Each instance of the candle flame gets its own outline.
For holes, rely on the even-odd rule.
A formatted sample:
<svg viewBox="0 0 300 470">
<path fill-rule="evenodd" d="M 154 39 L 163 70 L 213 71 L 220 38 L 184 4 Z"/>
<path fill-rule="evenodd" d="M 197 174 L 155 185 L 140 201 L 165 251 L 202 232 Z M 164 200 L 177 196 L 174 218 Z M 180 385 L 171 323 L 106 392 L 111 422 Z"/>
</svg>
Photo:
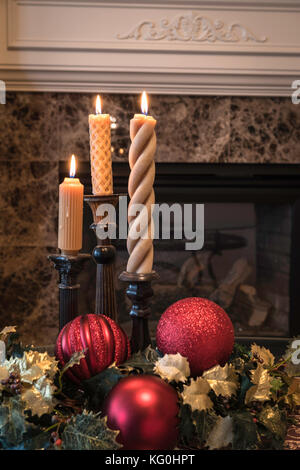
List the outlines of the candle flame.
<svg viewBox="0 0 300 470">
<path fill-rule="evenodd" d="M 74 178 L 76 173 L 76 160 L 74 155 L 73 154 L 71 158 L 70 169 L 70 173 L 69 173 L 71 178 Z"/>
<path fill-rule="evenodd" d="M 148 100 L 147 95 L 145 91 L 143 91 L 141 99 L 141 109 L 143 114 L 147 115 L 148 113 Z"/>
<path fill-rule="evenodd" d="M 96 114 L 102 114 L 102 110 L 101 101 L 100 95 L 97 95 L 96 104 Z"/>
</svg>

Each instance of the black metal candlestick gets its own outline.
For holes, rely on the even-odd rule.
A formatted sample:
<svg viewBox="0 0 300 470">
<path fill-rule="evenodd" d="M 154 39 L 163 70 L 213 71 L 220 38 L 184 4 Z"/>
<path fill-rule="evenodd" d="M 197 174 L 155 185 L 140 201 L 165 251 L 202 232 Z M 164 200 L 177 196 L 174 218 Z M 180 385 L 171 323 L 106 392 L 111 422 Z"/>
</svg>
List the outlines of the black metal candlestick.
<svg viewBox="0 0 300 470">
<path fill-rule="evenodd" d="M 65 324 L 74 319 L 78 314 L 78 293 L 80 286 L 77 281 L 77 276 L 81 270 L 86 260 L 90 259 L 91 255 L 82 253 L 78 253 L 77 255 L 55 254 L 49 255 L 48 259 L 52 261 L 59 274 L 59 331 L 65 326 Z"/>
<path fill-rule="evenodd" d="M 128 283 L 128 287 L 126 291 L 127 296 L 132 303 L 130 314 L 132 321 L 132 325 L 131 348 L 132 352 L 142 351 L 149 345 L 151 344 L 151 340 L 149 332 L 148 319 L 151 313 L 150 304 L 151 297 L 153 296 L 153 290 L 151 286 L 151 282 L 159 277 L 155 271 L 143 274 L 131 273 L 125 271 L 120 274 L 119 279 Z"/>
<path fill-rule="evenodd" d="M 97 215 L 97 209 L 102 204 L 112 204 L 115 208 L 118 203 L 120 195 L 114 194 L 101 196 L 95 195 L 88 195 L 84 196 L 84 201 L 88 203 L 91 209 L 94 223 L 89 227 L 94 230 L 97 238 L 97 245 L 93 251 L 93 259 L 97 265 L 96 288 L 95 313 L 98 314 L 103 314 L 117 321 L 117 310 L 114 280 L 114 263 L 116 251 L 115 247 L 111 243 L 109 237 L 103 240 L 99 239 L 97 236 L 97 225 L 102 223 L 104 216 Z"/>
</svg>

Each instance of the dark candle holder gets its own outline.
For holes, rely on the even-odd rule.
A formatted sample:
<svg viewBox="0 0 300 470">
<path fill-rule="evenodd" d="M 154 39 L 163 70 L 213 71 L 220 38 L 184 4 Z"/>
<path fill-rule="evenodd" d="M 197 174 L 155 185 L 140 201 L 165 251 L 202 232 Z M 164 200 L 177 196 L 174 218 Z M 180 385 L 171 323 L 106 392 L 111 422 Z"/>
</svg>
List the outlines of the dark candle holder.
<svg viewBox="0 0 300 470">
<path fill-rule="evenodd" d="M 120 274 L 119 279 L 128 283 L 126 291 L 127 296 L 132 303 L 130 314 L 132 321 L 132 325 L 131 348 L 132 352 L 142 351 L 149 345 L 151 344 L 151 340 L 149 332 L 148 319 L 151 313 L 150 302 L 151 298 L 153 295 L 153 290 L 151 286 L 152 281 L 159 278 L 158 274 L 154 271 L 144 274 L 130 273 L 125 271 Z"/>
<path fill-rule="evenodd" d="M 86 261 L 91 258 L 91 255 L 82 253 L 72 255 L 60 254 L 53 254 L 48 256 L 48 259 L 54 263 L 55 268 L 59 273 L 59 331 L 65 326 L 65 324 L 74 319 L 78 314 L 78 293 L 80 286 L 77 282 L 77 277 L 83 266 Z"/>
<path fill-rule="evenodd" d="M 97 245 L 94 249 L 92 255 L 97 266 L 96 285 L 95 314 L 103 314 L 117 321 L 117 310 L 115 289 L 114 268 L 114 263 L 116 251 L 109 238 L 102 240 L 97 237 L 97 225 L 102 223 L 104 216 L 97 216 L 97 208 L 102 204 L 112 204 L 115 208 L 118 203 L 120 195 L 116 194 L 112 194 L 110 195 L 88 195 L 84 196 L 84 201 L 88 203 L 91 209 L 94 223 L 89 227 L 95 232 L 97 239 Z"/>
</svg>

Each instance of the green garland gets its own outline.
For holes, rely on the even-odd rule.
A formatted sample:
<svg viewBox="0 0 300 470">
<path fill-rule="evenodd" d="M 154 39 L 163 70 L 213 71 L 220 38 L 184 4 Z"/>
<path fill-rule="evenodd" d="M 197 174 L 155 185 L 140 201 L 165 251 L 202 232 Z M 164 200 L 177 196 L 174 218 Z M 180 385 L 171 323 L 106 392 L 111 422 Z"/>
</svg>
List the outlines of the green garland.
<svg viewBox="0 0 300 470">
<path fill-rule="evenodd" d="M 41 353 L 33 347 L 23 348 L 14 327 L 6 327 L 0 334 L 0 339 L 5 340 L 7 348 L 7 360 L 0 365 L 0 449 L 104 450 L 121 448 L 115 438 L 118 433 L 107 428 L 105 417 L 100 414 L 103 401 L 113 387 L 122 377 L 134 374 L 156 374 L 175 388 L 179 397 L 179 449 L 282 449 L 291 413 L 300 403 L 300 367 L 291 361 L 293 351 L 290 344 L 283 358 L 277 363 L 269 350 L 254 344 L 250 350 L 237 344 L 228 362 L 224 367 L 216 366 L 195 379 L 190 377 L 188 361 L 178 354 L 161 356 L 150 347 L 142 353 L 135 354 L 125 363 L 118 367 L 113 365 L 98 375 L 82 383 L 80 388 L 65 379 L 65 370 L 79 363 L 85 351 L 77 352 L 61 371 L 58 367 L 57 361 L 46 352 Z"/>
</svg>

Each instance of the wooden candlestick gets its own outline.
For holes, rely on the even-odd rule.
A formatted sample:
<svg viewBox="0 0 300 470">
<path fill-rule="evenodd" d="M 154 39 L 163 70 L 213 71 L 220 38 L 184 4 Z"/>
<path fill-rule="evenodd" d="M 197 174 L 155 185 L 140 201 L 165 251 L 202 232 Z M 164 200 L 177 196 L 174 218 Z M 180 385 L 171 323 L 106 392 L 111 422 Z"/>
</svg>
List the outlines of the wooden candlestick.
<svg viewBox="0 0 300 470">
<path fill-rule="evenodd" d="M 97 216 L 97 209 L 102 204 L 112 204 L 115 208 L 121 195 L 115 194 L 110 194 L 108 195 L 88 195 L 84 196 L 84 201 L 88 203 L 93 215 L 93 223 L 90 228 L 95 232 L 97 239 L 97 245 L 94 249 L 92 254 L 94 260 L 97 265 L 96 284 L 95 314 L 103 314 L 117 321 L 117 311 L 114 276 L 114 264 L 116 249 L 111 243 L 109 237 L 104 240 L 97 238 L 97 225 L 102 223 L 104 216 Z"/>
<path fill-rule="evenodd" d="M 78 293 L 80 286 L 77 281 L 77 276 L 81 270 L 85 262 L 91 258 L 91 255 L 83 253 L 78 254 L 73 256 L 74 255 L 53 254 L 48 256 L 48 259 L 52 261 L 56 269 L 59 273 L 59 331 L 70 321 L 74 319 L 78 314 Z"/>
<path fill-rule="evenodd" d="M 128 283 L 128 287 L 126 291 L 127 296 L 132 303 L 131 309 L 129 314 L 132 320 L 131 351 L 134 352 L 142 351 L 147 348 L 147 346 L 151 344 L 151 340 L 149 332 L 148 319 L 151 313 L 150 302 L 153 292 L 151 285 L 152 281 L 159 278 L 158 274 L 154 270 L 150 273 L 131 273 L 124 270 L 119 277 L 120 280 Z"/>
</svg>

